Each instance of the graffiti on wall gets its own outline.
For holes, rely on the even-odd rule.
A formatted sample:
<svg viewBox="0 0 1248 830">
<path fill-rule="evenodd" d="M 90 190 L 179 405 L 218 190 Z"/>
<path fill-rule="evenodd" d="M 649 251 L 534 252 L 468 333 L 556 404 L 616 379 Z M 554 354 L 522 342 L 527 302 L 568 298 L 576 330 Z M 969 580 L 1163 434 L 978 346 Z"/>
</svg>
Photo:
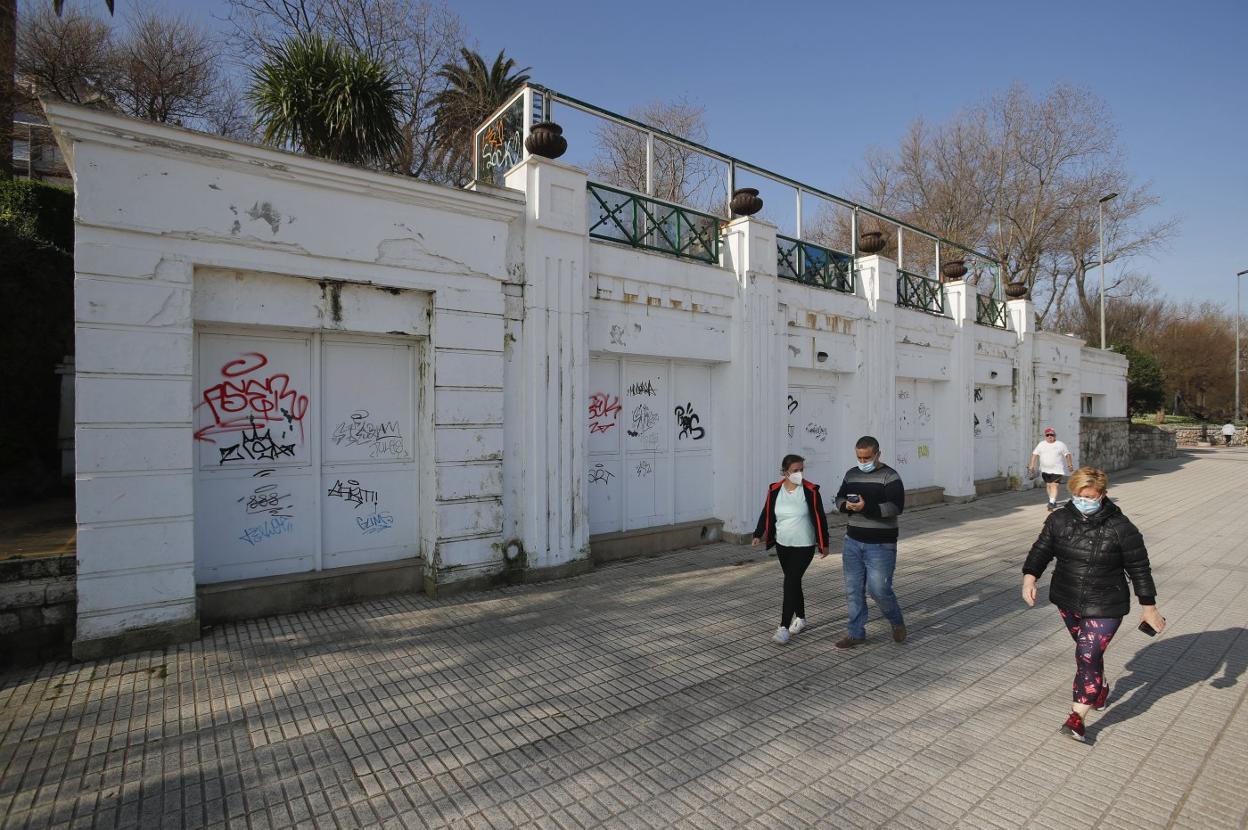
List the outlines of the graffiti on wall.
<svg viewBox="0 0 1248 830">
<path fill-rule="evenodd" d="M 609 484 L 614 475 L 603 463 L 597 463 L 590 469 L 588 478 L 591 484 Z"/>
<path fill-rule="evenodd" d="M 294 455 L 295 445 L 303 440 L 305 419 L 309 409 L 309 397 L 295 389 L 288 373 L 268 370 L 269 358 L 260 352 L 247 352 L 225 363 L 219 371 L 219 380 L 202 390 L 196 409 L 207 414 L 209 422 L 194 432 L 194 440 L 212 443 L 230 443 L 221 449 L 220 461 L 273 460 Z"/>
<path fill-rule="evenodd" d="M 368 410 L 357 410 L 335 427 L 331 437 L 334 443 L 339 446 L 361 446 L 369 448 L 369 458 L 390 457 L 400 457 L 405 455 L 405 448 L 399 420 L 372 419 Z"/>
<path fill-rule="evenodd" d="M 627 430 L 629 437 L 637 438 L 650 432 L 659 422 L 661 417 L 659 413 L 653 410 L 647 405 L 643 403 L 634 407 L 631 418 L 631 429 Z"/>
<path fill-rule="evenodd" d="M 702 440 L 705 436 L 705 429 L 699 426 L 700 418 L 694 411 L 691 401 L 683 406 L 676 406 L 674 412 L 679 427 L 678 440 L 683 440 L 687 438 L 691 440 Z"/>
<path fill-rule="evenodd" d="M 589 425 L 590 433 L 603 433 L 616 426 L 619 413 L 622 408 L 618 397 L 601 392 L 597 392 L 590 396 L 589 407 Z"/>
<path fill-rule="evenodd" d="M 275 461 L 285 457 L 294 457 L 295 443 L 279 443 L 272 437 L 272 427 L 261 431 L 255 423 L 254 416 L 249 416 L 250 429 L 243 432 L 238 442 L 224 447 L 219 448 L 219 466 L 229 461 Z M 283 431 L 283 436 L 287 433 Z"/>
</svg>

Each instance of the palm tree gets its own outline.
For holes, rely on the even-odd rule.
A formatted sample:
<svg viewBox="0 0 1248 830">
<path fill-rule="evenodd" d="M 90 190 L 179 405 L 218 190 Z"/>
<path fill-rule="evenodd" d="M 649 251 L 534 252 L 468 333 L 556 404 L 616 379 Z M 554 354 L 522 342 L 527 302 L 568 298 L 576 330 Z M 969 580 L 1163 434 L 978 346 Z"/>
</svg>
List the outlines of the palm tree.
<svg viewBox="0 0 1248 830">
<path fill-rule="evenodd" d="M 400 148 L 402 137 L 397 116 L 401 103 L 401 89 L 393 73 L 383 64 L 332 39 L 314 33 L 288 39 L 267 49 L 265 61 L 252 71 L 252 87 L 249 96 L 262 127 L 265 142 L 296 147 L 311 155 L 346 163 L 369 164 L 384 162 Z"/>
<path fill-rule="evenodd" d="M 515 60 L 504 56 L 501 50 L 489 68 L 478 53 L 461 47 L 462 63 L 445 63 L 437 74 L 448 84 L 434 99 L 435 109 L 435 163 L 449 171 L 454 179 L 464 182 L 471 177 L 473 131 L 488 117 L 529 81 L 529 66 L 517 70 Z"/>
</svg>

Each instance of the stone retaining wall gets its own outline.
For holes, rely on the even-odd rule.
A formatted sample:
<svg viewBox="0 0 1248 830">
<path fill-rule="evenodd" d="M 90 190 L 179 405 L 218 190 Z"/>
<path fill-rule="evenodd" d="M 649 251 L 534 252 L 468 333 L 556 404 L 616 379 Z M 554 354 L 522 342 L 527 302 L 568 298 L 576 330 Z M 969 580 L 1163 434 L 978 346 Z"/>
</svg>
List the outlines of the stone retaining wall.
<svg viewBox="0 0 1248 830">
<path fill-rule="evenodd" d="M 1175 431 L 1149 425 L 1131 424 L 1129 432 L 1130 452 L 1132 461 L 1163 458 L 1174 458 L 1177 454 L 1177 448 Z"/>
<path fill-rule="evenodd" d="M 1080 443 L 1078 461 L 1079 466 L 1091 466 L 1107 471 L 1118 470 L 1130 466 L 1132 459 L 1129 434 L 1129 418 L 1081 417 L 1080 422 Z"/>
<path fill-rule="evenodd" d="M 1221 425 L 1210 424 L 1206 433 L 1200 426 L 1192 427 L 1167 427 L 1163 425 L 1159 429 L 1173 433 L 1176 440 L 1177 446 L 1193 447 L 1204 441 L 1216 446 L 1222 446 L 1224 441 L 1221 431 Z M 1231 446 L 1245 446 L 1245 439 L 1246 431 L 1240 427 L 1232 438 Z"/>
<path fill-rule="evenodd" d="M 0 561 L 0 669 L 67 657 L 75 634 L 77 561 L 74 555 Z"/>
</svg>

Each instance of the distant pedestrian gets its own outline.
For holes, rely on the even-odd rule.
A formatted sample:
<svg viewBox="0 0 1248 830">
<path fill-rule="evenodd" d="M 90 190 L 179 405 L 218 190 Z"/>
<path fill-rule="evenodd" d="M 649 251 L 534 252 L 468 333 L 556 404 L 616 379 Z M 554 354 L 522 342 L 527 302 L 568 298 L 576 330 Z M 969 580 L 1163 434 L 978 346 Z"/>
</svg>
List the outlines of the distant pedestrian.
<svg viewBox="0 0 1248 830">
<path fill-rule="evenodd" d="M 1236 432 L 1236 428 L 1234 424 L 1228 422 L 1222 426 L 1221 432 L 1224 439 L 1224 445 L 1229 447 Z"/>
<path fill-rule="evenodd" d="M 1052 513 L 1057 507 L 1057 497 L 1063 476 L 1074 469 L 1072 456 L 1066 444 L 1057 440 L 1055 428 L 1049 427 L 1044 430 L 1044 440 L 1038 444 L 1034 450 L 1028 465 L 1029 476 L 1034 476 L 1038 464 L 1048 497 L 1048 510 Z"/>
<path fill-rule="evenodd" d="M 1141 607 L 1141 620 L 1158 633 L 1165 629 L 1165 619 L 1159 614 L 1147 551 L 1141 534 L 1116 504 L 1107 499 L 1108 476 L 1097 468 L 1083 467 L 1073 474 L 1068 486 L 1073 498 L 1062 509 L 1049 515 L 1023 566 L 1022 598 L 1029 607 L 1035 604 L 1037 593 L 1036 583 L 1052 559 L 1056 561 L 1049 594 L 1076 645 L 1076 670 L 1071 711 L 1059 731 L 1077 740 L 1085 740 L 1084 720 L 1089 709 L 1105 709 L 1111 686 L 1104 676 L 1103 654 L 1130 608 L 1128 577 Z"/>
<path fill-rule="evenodd" d="M 836 497 L 836 508 L 849 516 L 843 550 L 842 561 L 848 612 L 848 634 L 834 644 L 837 649 L 851 649 L 866 641 L 867 606 L 866 594 L 870 594 L 880 611 L 891 623 L 894 642 L 903 642 L 907 634 L 901 609 L 893 588 L 899 531 L 897 517 L 904 511 L 905 489 L 899 474 L 891 467 L 882 463 L 879 443 L 874 437 L 865 436 L 856 441 L 855 452 L 858 464 L 846 473 Z"/>
<path fill-rule="evenodd" d="M 774 643 L 784 644 L 807 626 L 802 579 L 817 549 L 821 558 L 826 557 L 829 539 L 827 521 L 819 486 L 804 479 L 804 458 L 791 454 L 782 459 L 782 479 L 770 486 L 751 542 L 754 547 L 764 544 L 769 551 L 774 545 L 784 576 L 781 623 L 773 636 Z"/>
</svg>

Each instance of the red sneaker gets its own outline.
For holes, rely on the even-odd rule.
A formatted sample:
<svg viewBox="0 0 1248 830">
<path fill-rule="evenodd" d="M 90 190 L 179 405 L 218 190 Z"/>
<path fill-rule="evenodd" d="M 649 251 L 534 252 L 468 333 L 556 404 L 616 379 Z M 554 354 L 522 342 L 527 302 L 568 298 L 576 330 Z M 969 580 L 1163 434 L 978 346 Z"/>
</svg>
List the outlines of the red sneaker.
<svg viewBox="0 0 1248 830">
<path fill-rule="evenodd" d="M 1086 740 L 1083 719 L 1076 713 L 1072 711 L 1060 729 L 1061 733 L 1081 742 Z"/>
<path fill-rule="evenodd" d="M 1103 711 L 1106 707 L 1108 698 L 1110 691 L 1110 684 L 1105 680 L 1101 691 L 1093 704 L 1093 708 L 1097 711 Z"/>
</svg>

